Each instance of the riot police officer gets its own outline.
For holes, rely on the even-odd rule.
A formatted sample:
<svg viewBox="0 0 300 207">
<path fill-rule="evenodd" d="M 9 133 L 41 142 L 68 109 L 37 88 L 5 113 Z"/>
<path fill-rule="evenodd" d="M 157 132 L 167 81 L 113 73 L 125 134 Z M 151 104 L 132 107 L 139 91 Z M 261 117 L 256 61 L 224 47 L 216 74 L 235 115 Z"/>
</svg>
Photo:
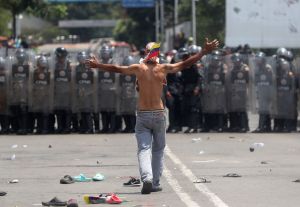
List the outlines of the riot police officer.
<svg viewBox="0 0 300 207">
<path fill-rule="evenodd" d="M 71 115 L 72 117 L 71 108 L 71 67 L 70 62 L 67 58 L 69 52 L 63 47 L 58 47 L 55 51 L 55 55 L 56 59 L 54 71 L 54 112 L 57 122 L 57 127 L 56 131 L 58 134 L 69 133 L 71 132 Z"/>
<path fill-rule="evenodd" d="M 185 133 L 195 133 L 197 132 L 198 124 L 199 118 L 198 120 L 200 101 L 200 95 L 201 77 L 198 71 L 197 65 L 195 64 L 188 68 L 182 70 L 182 77 L 181 75 L 183 90 L 183 102 L 182 100 L 183 110 L 182 115 L 186 126 L 189 128 L 183 132 Z M 187 49 L 185 48 L 180 48 L 178 52 L 179 53 L 179 57 L 181 60 L 185 60 L 189 57 L 189 53 Z"/>
<path fill-rule="evenodd" d="M 278 58 L 276 66 L 276 108 L 274 122 L 274 132 L 290 132 L 294 129 L 291 128 L 293 119 L 294 119 L 296 113 L 295 96 L 295 76 L 291 70 L 291 66 L 289 62 L 282 58 Z"/>
<path fill-rule="evenodd" d="M 9 132 L 9 127 L 8 100 L 8 73 L 6 65 L 6 60 L 2 57 L 0 57 L 0 125 L 1 129 L 0 133 L 3 134 L 8 134 Z"/>
<path fill-rule="evenodd" d="M 242 56 L 238 53 L 234 53 L 231 57 L 232 65 L 231 69 L 229 73 L 229 77 L 227 85 L 228 108 L 229 116 L 229 121 L 230 125 L 229 130 L 232 132 L 246 132 L 249 130 L 248 121 L 247 108 L 248 110 L 249 84 L 249 69 L 247 65 L 242 62 Z"/>
<path fill-rule="evenodd" d="M 273 97 L 275 94 L 275 85 L 273 79 L 274 74 L 273 70 L 272 65 L 267 63 L 267 58 L 264 52 L 259 52 L 255 54 L 254 65 L 254 82 L 257 102 L 258 104 L 257 108 L 259 116 L 259 120 L 258 127 L 252 132 L 256 133 L 271 132 L 271 116 L 273 108 Z"/>
<path fill-rule="evenodd" d="M 103 71 L 99 70 L 98 73 L 98 88 L 97 92 L 98 98 L 98 110 L 101 114 L 102 128 L 101 132 L 104 133 L 112 133 L 116 131 L 116 106 L 117 108 L 116 102 L 117 98 L 116 83 L 117 85 L 116 78 L 116 74 L 112 72 Z M 107 45 L 103 45 L 100 49 L 99 53 L 102 63 L 112 63 L 112 58 L 113 52 L 111 47 Z M 94 117 L 97 119 L 97 116 Z M 94 123 L 97 124 L 97 121 Z"/>
<path fill-rule="evenodd" d="M 93 97 L 94 87 L 94 72 L 91 68 L 87 68 L 84 63 L 87 58 L 88 58 L 86 52 L 79 52 L 77 55 L 78 65 L 76 66 L 75 85 L 75 101 L 75 112 L 81 113 L 80 114 L 80 128 L 79 132 L 88 134 L 93 133 L 93 129 L 92 114 L 94 107 L 94 101 Z"/>
<path fill-rule="evenodd" d="M 227 114 L 226 94 L 225 79 L 227 72 L 227 65 L 223 61 L 223 57 L 220 51 L 217 50 L 212 52 L 212 54 L 205 59 L 204 75 L 203 94 L 202 98 L 203 102 L 204 126 L 201 132 L 208 132 L 212 130 L 219 132 L 223 132 L 227 127 L 227 117 L 226 112 Z"/>
<path fill-rule="evenodd" d="M 167 81 L 166 102 L 166 106 L 168 107 L 169 113 L 168 112 L 169 118 L 169 125 L 167 131 L 169 133 L 176 133 L 181 131 L 182 129 L 182 114 L 181 116 L 182 110 L 182 106 L 181 108 L 182 102 L 182 91 L 181 72 L 177 72 L 179 73 L 171 73 L 167 74 Z M 176 63 L 175 57 L 175 53 L 172 59 L 171 60 L 171 64 Z"/>
<path fill-rule="evenodd" d="M 29 78 L 30 70 L 29 57 L 27 53 L 24 49 L 18 49 L 15 53 L 16 62 L 12 66 L 11 78 L 11 82 L 12 86 L 11 85 L 10 104 L 10 110 L 12 114 L 12 127 L 13 131 L 20 135 L 24 135 L 28 133 L 28 106 Z"/>
<path fill-rule="evenodd" d="M 29 111 L 34 113 L 34 120 L 36 120 L 37 127 L 36 128 L 36 134 L 49 134 L 49 115 L 51 111 L 51 104 L 50 106 L 52 96 L 51 91 L 51 85 L 50 77 L 51 79 L 49 68 L 48 58 L 44 55 L 38 56 L 36 68 L 33 73 L 32 90 L 31 94 L 30 99 Z"/>
<path fill-rule="evenodd" d="M 119 83 L 119 89 L 120 93 L 119 98 L 120 104 L 119 102 L 118 112 L 122 117 L 124 121 L 125 127 L 125 129 L 121 132 L 126 133 L 133 133 L 134 131 L 136 119 L 137 94 L 135 87 L 136 78 L 135 76 L 127 75 L 120 75 Z M 123 66 L 128 66 L 136 63 L 136 61 L 133 56 L 126 56 L 123 61 Z"/>
</svg>

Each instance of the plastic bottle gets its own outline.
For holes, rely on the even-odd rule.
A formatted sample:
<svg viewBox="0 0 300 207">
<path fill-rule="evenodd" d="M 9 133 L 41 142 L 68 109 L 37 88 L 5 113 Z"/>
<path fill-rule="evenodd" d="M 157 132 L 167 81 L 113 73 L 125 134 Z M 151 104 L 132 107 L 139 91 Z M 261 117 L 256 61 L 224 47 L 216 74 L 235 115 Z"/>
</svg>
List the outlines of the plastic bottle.
<svg viewBox="0 0 300 207">
<path fill-rule="evenodd" d="M 252 153 L 255 149 L 264 147 L 264 143 L 254 143 L 250 146 L 250 150 Z"/>
</svg>

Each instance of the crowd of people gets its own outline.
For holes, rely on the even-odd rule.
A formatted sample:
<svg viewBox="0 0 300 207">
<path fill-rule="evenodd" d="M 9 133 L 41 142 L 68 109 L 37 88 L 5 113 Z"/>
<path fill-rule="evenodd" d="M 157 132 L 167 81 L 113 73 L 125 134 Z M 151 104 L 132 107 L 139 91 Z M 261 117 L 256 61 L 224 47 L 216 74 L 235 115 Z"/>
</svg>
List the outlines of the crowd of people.
<svg viewBox="0 0 300 207">
<path fill-rule="evenodd" d="M 135 126 L 136 105 L 138 94 L 138 87 L 135 76 L 117 74 L 89 68 L 84 64 L 90 53 L 83 51 L 78 53 L 75 62 L 70 61 L 68 52 L 64 47 L 60 47 L 55 50 L 53 57 L 41 54 L 36 56 L 27 50 L 17 49 L 12 57 L 0 57 L 0 125 L 2 134 L 53 134 L 82 133 L 86 134 L 101 133 L 133 133 Z M 186 133 L 209 132 L 246 132 L 250 131 L 248 113 L 259 113 L 258 128 L 252 132 L 292 132 L 297 131 L 297 107 L 299 96 L 299 76 L 298 67 L 291 52 L 284 48 L 279 48 L 276 54 L 268 57 L 262 52 L 253 53 L 246 49 L 234 52 L 225 49 L 216 50 L 201 59 L 198 63 L 175 74 L 168 74 L 162 99 L 168 111 L 169 121 L 167 132 L 172 133 L 182 132 Z M 194 45 L 159 55 L 161 64 L 175 63 L 186 59 L 192 55 L 201 51 L 201 47 Z M 113 54 L 115 50 L 109 45 L 102 45 L 97 54 L 102 63 L 113 63 Z M 123 57 L 123 65 L 137 64 L 144 54 L 142 52 L 138 55 L 130 55 Z"/>
</svg>

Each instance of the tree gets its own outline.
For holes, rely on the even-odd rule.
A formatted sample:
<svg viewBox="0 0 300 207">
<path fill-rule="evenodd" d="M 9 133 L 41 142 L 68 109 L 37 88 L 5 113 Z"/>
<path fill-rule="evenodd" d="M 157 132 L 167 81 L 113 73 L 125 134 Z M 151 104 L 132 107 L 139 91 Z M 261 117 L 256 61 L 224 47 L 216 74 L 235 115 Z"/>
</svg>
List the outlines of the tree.
<svg viewBox="0 0 300 207">
<path fill-rule="evenodd" d="M 66 15 L 66 8 L 65 6 L 57 5 L 51 5 L 45 1 L 43 0 L 0 0 L 0 7 L 7 10 L 11 12 L 12 18 L 12 32 L 13 36 L 16 36 L 16 16 L 24 12 L 35 14 L 39 16 L 46 17 L 51 17 L 55 16 L 58 17 L 62 17 Z"/>
<path fill-rule="evenodd" d="M 152 41 L 154 40 L 155 34 L 155 16 L 153 10 L 153 8 L 140 8 L 136 9 L 127 9 L 126 11 L 126 15 L 120 20 L 119 21 L 115 29 L 114 30 L 114 37 L 116 40 L 130 42 L 128 43 L 134 44 L 138 47 L 144 47 L 147 42 Z"/>
<path fill-rule="evenodd" d="M 13 35 L 16 36 L 16 16 L 24 11 L 31 5 L 34 3 L 34 0 L 25 0 L 27 1 L 19 0 L 0 0 L 0 6 L 5 9 L 9 10 L 11 13 L 13 22 L 12 25 L 13 31 Z"/>
</svg>

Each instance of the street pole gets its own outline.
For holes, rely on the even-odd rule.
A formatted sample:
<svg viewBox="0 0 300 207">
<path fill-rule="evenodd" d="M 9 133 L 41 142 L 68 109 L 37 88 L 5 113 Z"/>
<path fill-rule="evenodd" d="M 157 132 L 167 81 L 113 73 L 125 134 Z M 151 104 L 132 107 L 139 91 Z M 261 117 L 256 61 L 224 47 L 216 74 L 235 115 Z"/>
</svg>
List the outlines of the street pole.
<svg viewBox="0 0 300 207">
<path fill-rule="evenodd" d="M 161 35 L 160 41 L 161 43 L 161 50 L 163 51 L 164 38 L 165 34 L 164 23 L 164 1 L 162 0 L 160 0 L 160 19 Z"/>
<path fill-rule="evenodd" d="M 174 21 L 175 27 L 178 23 L 178 0 L 174 0 Z"/>
<path fill-rule="evenodd" d="M 160 25 L 159 16 L 159 1 L 157 0 L 155 2 L 155 36 L 156 42 L 159 42 L 159 23 Z"/>
<path fill-rule="evenodd" d="M 196 1 L 198 0 L 191 0 L 192 2 L 192 32 L 193 40 L 193 44 L 196 44 Z"/>
<path fill-rule="evenodd" d="M 173 43 L 172 48 L 174 48 L 175 43 L 176 31 L 176 27 L 178 23 L 178 0 L 174 0 L 174 15 L 173 30 Z"/>
</svg>

